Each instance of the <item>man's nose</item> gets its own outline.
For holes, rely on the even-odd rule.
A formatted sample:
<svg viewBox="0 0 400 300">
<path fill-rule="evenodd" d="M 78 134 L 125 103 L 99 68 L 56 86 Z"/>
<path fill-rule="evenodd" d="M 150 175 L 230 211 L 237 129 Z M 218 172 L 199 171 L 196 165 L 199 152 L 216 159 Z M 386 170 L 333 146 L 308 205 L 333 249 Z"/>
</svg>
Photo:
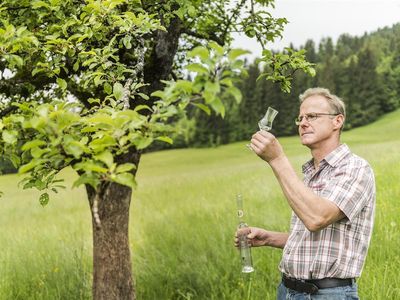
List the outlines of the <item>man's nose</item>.
<svg viewBox="0 0 400 300">
<path fill-rule="evenodd" d="M 306 117 L 303 117 L 300 122 L 300 126 L 305 127 L 303 126 L 308 126 L 309 124 L 309 122 Z"/>
</svg>

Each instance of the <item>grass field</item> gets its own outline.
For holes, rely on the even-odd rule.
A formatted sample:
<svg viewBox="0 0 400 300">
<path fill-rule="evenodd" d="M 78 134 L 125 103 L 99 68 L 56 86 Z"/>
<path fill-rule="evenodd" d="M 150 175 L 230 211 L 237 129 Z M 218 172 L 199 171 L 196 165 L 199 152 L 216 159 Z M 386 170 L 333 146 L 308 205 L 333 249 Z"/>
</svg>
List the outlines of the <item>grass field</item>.
<svg viewBox="0 0 400 300">
<path fill-rule="evenodd" d="M 233 236 L 237 222 L 235 197 L 236 193 L 243 193 L 248 224 L 279 231 L 288 230 L 290 210 L 269 167 L 244 146 L 246 141 L 212 149 L 190 149 L 165 151 L 144 155 L 138 173 L 139 186 L 134 192 L 131 212 L 130 237 L 138 299 L 275 299 L 275 291 L 279 281 L 278 265 L 281 254 L 281 250 L 265 248 L 253 249 L 255 273 L 245 276 L 240 273 L 239 254 L 233 246 Z M 0 299 L 91 299 L 91 242 L 90 213 L 83 189 L 67 190 L 53 196 L 49 205 L 42 209 L 38 201 L 38 194 L 34 191 L 23 191 L 17 187 L 19 179 L 16 175 L 0 176 L 0 189 L 4 194 L 0 201 Z M 398 273 L 400 262 L 400 110 L 368 126 L 343 133 L 343 139 L 355 153 L 367 159 L 374 169 L 377 183 L 377 208 L 374 232 L 363 275 L 358 282 L 361 299 L 400 299 L 400 280 Z M 297 137 L 279 139 L 296 170 L 300 170 L 301 164 L 309 158 L 309 151 L 300 145 Z M 65 170 L 62 175 L 66 179 L 68 187 L 75 176 L 71 170 Z"/>
</svg>

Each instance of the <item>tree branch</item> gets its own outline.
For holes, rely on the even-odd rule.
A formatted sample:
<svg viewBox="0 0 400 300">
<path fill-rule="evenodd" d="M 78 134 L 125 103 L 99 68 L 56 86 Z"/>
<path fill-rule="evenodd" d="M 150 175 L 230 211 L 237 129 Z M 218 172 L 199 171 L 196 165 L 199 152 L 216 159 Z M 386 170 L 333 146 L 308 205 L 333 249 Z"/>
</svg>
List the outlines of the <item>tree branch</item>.
<svg viewBox="0 0 400 300">
<path fill-rule="evenodd" d="M 257 40 L 260 44 L 261 45 L 263 50 L 267 49 L 265 47 L 264 41 L 263 43 L 262 39 L 257 31 L 256 32 L 256 36 Z M 251 6 L 250 13 L 252 17 L 253 22 L 256 23 L 254 17 L 255 13 L 254 8 L 254 2 L 255 1 L 251 0 Z"/>
<path fill-rule="evenodd" d="M 9 11 L 18 10 L 25 9 L 29 9 L 32 7 L 28 6 L 20 6 L 18 7 L 6 7 L 5 10 Z"/>
<path fill-rule="evenodd" d="M 228 34 L 228 30 L 232 23 L 233 18 L 239 14 L 241 7 L 243 7 L 243 6 L 246 1 L 247 0 L 243 0 L 240 2 L 238 2 L 236 7 L 232 10 L 232 14 L 228 19 L 226 23 L 226 27 L 222 34 L 223 39 L 225 40 L 226 35 Z"/>
<path fill-rule="evenodd" d="M 11 105 L 5 108 L 4 110 L 0 111 L 0 118 L 2 118 L 18 109 L 18 107 L 14 105 L 11 104 Z"/>
<path fill-rule="evenodd" d="M 82 90 L 76 82 L 72 81 L 68 81 L 67 90 L 80 101 L 85 107 L 85 108 L 89 109 L 93 107 L 93 104 L 92 104 L 88 102 L 88 99 L 93 97 L 95 96 L 87 91 L 83 90 Z"/>
<path fill-rule="evenodd" d="M 210 33 L 209 35 L 203 34 L 189 30 L 190 29 L 186 28 L 181 32 L 183 33 L 193 37 L 198 38 L 204 40 L 208 40 L 210 39 L 214 41 L 220 45 L 223 46 L 225 43 L 224 39 L 219 38 L 215 33 Z"/>
</svg>

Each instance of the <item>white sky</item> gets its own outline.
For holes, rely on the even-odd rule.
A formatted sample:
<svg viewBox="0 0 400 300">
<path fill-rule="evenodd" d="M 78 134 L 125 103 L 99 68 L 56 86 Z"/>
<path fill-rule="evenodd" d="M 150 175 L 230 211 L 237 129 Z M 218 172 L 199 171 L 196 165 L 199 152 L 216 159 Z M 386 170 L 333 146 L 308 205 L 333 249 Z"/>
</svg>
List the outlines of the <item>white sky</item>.
<svg viewBox="0 0 400 300">
<path fill-rule="evenodd" d="M 340 34 L 347 33 L 353 36 L 360 36 L 367 32 L 371 32 L 383 27 L 392 25 L 400 21 L 400 0 L 275 0 L 275 10 L 270 11 L 274 17 L 285 17 L 289 22 L 285 27 L 283 34 L 283 39 L 272 44 L 266 45 L 270 49 L 282 49 L 292 43 L 297 47 L 304 45 L 307 39 L 311 39 L 318 44 L 323 37 L 332 37 L 335 43 Z M 243 37 L 237 36 L 233 45 L 236 48 L 243 48 L 252 51 L 251 58 L 261 55 L 261 48 L 257 46 L 256 41 Z"/>
</svg>

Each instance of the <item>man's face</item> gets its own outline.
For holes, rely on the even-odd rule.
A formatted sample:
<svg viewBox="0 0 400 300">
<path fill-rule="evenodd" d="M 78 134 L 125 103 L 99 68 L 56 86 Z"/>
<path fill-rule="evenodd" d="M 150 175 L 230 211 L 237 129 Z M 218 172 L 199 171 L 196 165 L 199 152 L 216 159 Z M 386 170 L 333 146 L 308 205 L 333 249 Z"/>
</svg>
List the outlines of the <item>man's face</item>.
<svg viewBox="0 0 400 300">
<path fill-rule="evenodd" d="M 322 145 L 327 141 L 332 139 L 337 126 L 337 124 L 335 128 L 335 116 L 324 115 L 320 115 L 314 120 L 307 120 L 304 116 L 313 113 L 317 113 L 329 114 L 333 113 L 326 99 L 323 96 L 315 95 L 307 98 L 301 103 L 300 109 L 299 116 L 303 116 L 302 121 L 301 121 L 298 129 L 300 137 L 302 144 L 312 149 L 318 147 Z"/>
</svg>

